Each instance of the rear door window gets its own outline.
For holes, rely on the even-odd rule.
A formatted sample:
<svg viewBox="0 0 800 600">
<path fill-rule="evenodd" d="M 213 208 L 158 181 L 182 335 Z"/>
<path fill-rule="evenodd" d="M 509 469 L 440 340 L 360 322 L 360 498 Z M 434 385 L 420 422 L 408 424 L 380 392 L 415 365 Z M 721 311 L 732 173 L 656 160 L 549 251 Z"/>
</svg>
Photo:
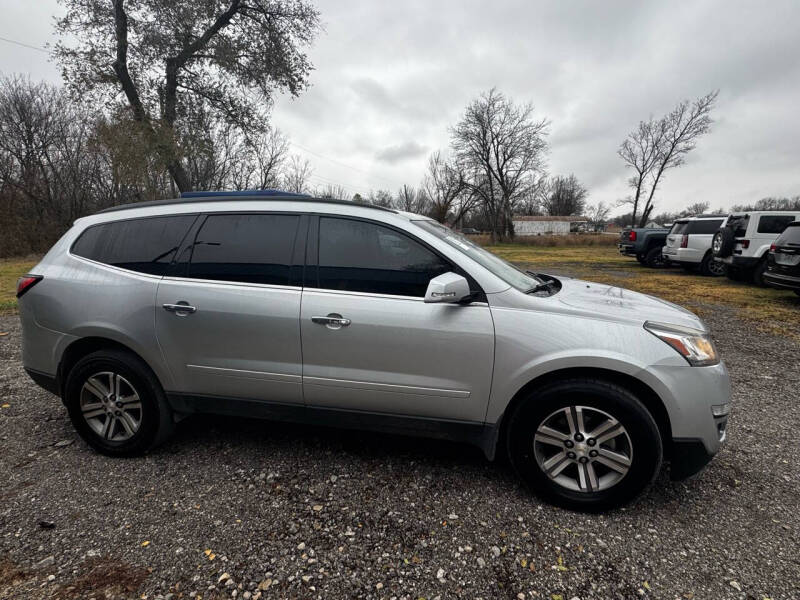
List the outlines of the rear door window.
<svg viewBox="0 0 800 600">
<path fill-rule="evenodd" d="M 759 220 L 757 230 L 758 233 L 773 234 L 778 234 L 782 233 L 788 224 L 796 220 L 795 215 L 762 215 Z"/>
<path fill-rule="evenodd" d="M 424 297 L 429 281 L 434 277 L 453 270 L 448 262 L 418 242 L 406 235 L 390 228 L 373 223 L 350 219 L 321 217 L 319 228 L 319 261 L 318 274 L 319 288 L 394 295 Z"/>
<path fill-rule="evenodd" d="M 172 216 L 131 219 L 106 223 L 89 227 L 74 243 L 71 250 L 73 254 L 101 263 L 142 273 L 164 275 L 186 233 L 197 215 L 177 215 Z"/>
<path fill-rule="evenodd" d="M 707 219 L 690 222 L 687 231 L 684 233 L 693 234 L 715 234 L 721 226 L 723 219 Z"/>
<path fill-rule="evenodd" d="M 299 215 L 271 214 L 222 214 L 208 216 L 198 231 L 193 244 L 190 261 L 186 273 L 187 277 L 199 279 L 273 285 L 289 285 L 293 249 L 300 219 Z"/>
</svg>

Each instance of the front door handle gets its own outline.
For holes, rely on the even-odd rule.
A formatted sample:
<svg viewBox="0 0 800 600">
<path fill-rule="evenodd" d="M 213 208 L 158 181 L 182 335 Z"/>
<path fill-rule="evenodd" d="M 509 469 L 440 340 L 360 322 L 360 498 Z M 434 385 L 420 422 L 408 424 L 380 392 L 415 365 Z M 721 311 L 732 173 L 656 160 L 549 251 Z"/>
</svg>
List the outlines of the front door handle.
<svg viewBox="0 0 800 600">
<path fill-rule="evenodd" d="M 173 304 L 166 303 L 161 306 L 167 311 L 171 312 L 179 316 L 185 316 L 196 312 L 197 308 L 188 304 L 188 302 L 182 301 L 177 302 L 179 303 Z"/>
<path fill-rule="evenodd" d="M 312 316 L 311 319 L 313 323 L 324 325 L 331 329 L 337 329 L 351 325 L 351 320 L 337 313 L 331 313 L 326 316 Z"/>
</svg>

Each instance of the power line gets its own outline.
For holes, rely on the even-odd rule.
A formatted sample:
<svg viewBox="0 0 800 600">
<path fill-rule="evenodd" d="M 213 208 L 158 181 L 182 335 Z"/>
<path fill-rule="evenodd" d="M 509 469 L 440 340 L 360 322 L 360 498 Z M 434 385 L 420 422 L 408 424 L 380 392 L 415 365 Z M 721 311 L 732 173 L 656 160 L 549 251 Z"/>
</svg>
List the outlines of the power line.
<svg viewBox="0 0 800 600">
<path fill-rule="evenodd" d="M 22 42 L 7 38 L 3 37 L 0 37 L 0 41 L 2 41 L 24 47 L 42 52 L 49 54 L 49 50 L 44 48 L 32 45 Z"/>
<path fill-rule="evenodd" d="M 367 171 L 328 157 L 290 140 L 290 144 L 307 152 L 313 155 L 343 167 L 368 175 L 374 179 L 379 179 L 392 185 L 395 187 L 396 183 L 386 178 L 375 175 Z"/>
</svg>

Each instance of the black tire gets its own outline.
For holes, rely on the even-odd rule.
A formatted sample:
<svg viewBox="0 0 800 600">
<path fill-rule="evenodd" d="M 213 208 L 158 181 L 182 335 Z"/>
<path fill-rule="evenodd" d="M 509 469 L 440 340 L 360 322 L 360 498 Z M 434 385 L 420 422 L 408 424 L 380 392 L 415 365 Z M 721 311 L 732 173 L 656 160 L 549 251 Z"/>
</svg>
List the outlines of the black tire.
<svg viewBox="0 0 800 600">
<path fill-rule="evenodd" d="M 793 290 L 796 295 L 800 296 L 800 290 Z"/>
<path fill-rule="evenodd" d="M 138 357 L 128 352 L 112 349 L 94 352 L 84 357 L 77 362 L 67 375 L 63 399 L 73 424 L 80 436 L 93 448 L 99 452 L 110 456 L 123 457 L 142 455 L 167 439 L 174 429 L 173 415 L 160 384 L 150 368 Z M 118 374 L 127 381 L 139 397 L 141 409 L 135 413 L 139 418 L 138 428 L 128 439 L 122 440 L 108 439 L 95 431 L 84 416 L 81 407 L 81 392 L 88 379 L 97 374 L 106 372 Z M 112 428 L 124 435 L 121 422 Z"/>
<path fill-rule="evenodd" d="M 665 266 L 665 260 L 663 256 L 661 247 L 656 247 L 650 249 L 645 256 L 644 264 L 651 268 L 660 268 Z"/>
<path fill-rule="evenodd" d="M 629 502 L 650 485 L 659 472 L 663 458 L 663 448 L 659 430 L 652 416 L 640 401 L 627 389 L 603 380 L 578 378 L 551 383 L 534 391 L 517 404 L 510 417 L 506 440 L 510 462 L 523 481 L 537 494 L 547 501 L 567 509 L 594 512 L 616 508 Z M 617 483 L 606 489 L 597 491 L 582 491 L 569 489 L 548 476 L 537 461 L 534 440 L 537 428 L 555 412 L 568 406 L 580 406 L 603 411 L 617 420 L 626 430 L 630 440 L 632 461 L 628 471 Z M 570 465 L 564 472 L 574 467 L 576 474 L 579 465 Z"/>
<path fill-rule="evenodd" d="M 707 252 L 700 264 L 699 270 L 702 275 L 716 277 L 721 276 L 726 274 L 726 264 L 715 260 L 711 252 Z"/>
<path fill-rule="evenodd" d="M 645 262 L 645 257 L 643 254 L 639 253 L 635 255 L 637 260 L 640 264 L 644 264 Z"/>
<path fill-rule="evenodd" d="M 765 256 L 758 264 L 753 270 L 751 276 L 752 283 L 758 286 L 762 287 L 766 287 L 767 285 L 764 279 L 764 274 L 767 268 L 767 261 Z"/>
<path fill-rule="evenodd" d="M 723 227 L 716 233 L 712 239 L 712 252 L 715 257 L 724 258 L 732 255 L 735 241 L 734 231 L 729 227 Z"/>
</svg>

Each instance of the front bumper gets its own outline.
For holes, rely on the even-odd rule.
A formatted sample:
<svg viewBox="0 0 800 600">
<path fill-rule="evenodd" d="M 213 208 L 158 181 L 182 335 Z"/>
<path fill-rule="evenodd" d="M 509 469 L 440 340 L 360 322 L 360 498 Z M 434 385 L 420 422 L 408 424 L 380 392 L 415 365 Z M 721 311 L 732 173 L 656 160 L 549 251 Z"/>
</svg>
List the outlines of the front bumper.
<svg viewBox="0 0 800 600">
<path fill-rule="evenodd" d="M 654 365 L 642 372 L 646 381 L 651 377 L 649 383 L 663 401 L 670 421 L 672 447 L 664 449 L 671 464 L 670 470 L 672 479 L 683 479 L 700 471 L 720 449 L 727 437 L 728 414 L 730 409 L 730 379 L 723 362 L 716 365 L 701 367 L 664 365 Z"/>
</svg>

